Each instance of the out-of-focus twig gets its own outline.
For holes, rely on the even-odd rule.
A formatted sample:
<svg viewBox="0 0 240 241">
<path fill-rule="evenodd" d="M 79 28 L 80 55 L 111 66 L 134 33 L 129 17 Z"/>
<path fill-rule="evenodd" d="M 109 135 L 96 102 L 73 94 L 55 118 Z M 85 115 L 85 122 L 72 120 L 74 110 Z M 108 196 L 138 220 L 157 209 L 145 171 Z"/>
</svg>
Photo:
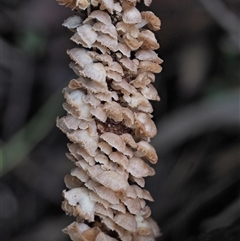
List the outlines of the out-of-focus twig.
<svg viewBox="0 0 240 241">
<path fill-rule="evenodd" d="M 53 94 L 51 98 L 47 101 L 33 118 L 18 132 L 6 143 L 3 146 L 0 150 L 0 167 L 1 169 L 0 176 L 2 176 L 11 170 L 21 162 L 29 153 L 49 132 L 55 125 L 55 117 L 62 111 L 56 105 L 60 102 L 61 94 L 60 96 L 61 91 L 57 90 L 55 94 Z"/>
<path fill-rule="evenodd" d="M 205 133 L 210 130 L 215 130 L 222 127 L 228 126 L 239 125 L 239 89 L 219 94 L 217 97 L 213 97 L 202 102 L 193 104 L 189 106 L 182 109 L 177 110 L 163 119 L 157 123 L 158 129 L 158 135 L 153 139 L 153 144 L 160 154 L 168 153 L 179 145 L 179 143 L 183 143 L 189 138 L 196 136 L 201 133 Z"/>
<path fill-rule="evenodd" d="M 4 113 L 2 126 L 3 139 L 6 139 L 11 136 L 18 130 L 23 126 L 26 121 L 30 103 L 31 92 L 33 83 L 34 68 L 32 59 L 22 51 L 15 47 L 10 45 L 1 38 L 0 39 L 1 53 L 4 57 L 0 59 L 0 67 L 6 70 L 8 73 L 7 78 L 6 76 L 1 80 L 5 87 L 7 85 L 9 90 L 5 89 L 0 90 L 3 92 L 4 91 L 8 93 L 4 99 L 5 105 L 5 109 Z"/>
<path fill-rule="evenodd" d="M 206 0 L 199 0 L 199 1 L 211 15 L 219 25 L 229 33 L 230 38 L 236 47 L 239 53 L 240 51 L 240 37 L 239 39 L 240 33 L 240 18 L 234 14 L 234 13 L 227 9 L 227 7 L 219 0 L 210 0 L 212 1 Z"/>
</svg>

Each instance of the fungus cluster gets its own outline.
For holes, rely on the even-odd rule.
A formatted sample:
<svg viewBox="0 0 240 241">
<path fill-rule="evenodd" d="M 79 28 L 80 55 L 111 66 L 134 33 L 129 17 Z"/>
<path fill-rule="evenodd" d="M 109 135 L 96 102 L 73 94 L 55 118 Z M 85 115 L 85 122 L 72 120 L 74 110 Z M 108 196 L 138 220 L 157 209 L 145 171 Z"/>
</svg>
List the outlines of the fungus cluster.
<svg viewBox="0 0 240 241">
<path fill-rule="evenodd" d="M 148 191 L 144 189 L 145 183 L 144 177 L 155 175 L 154 169 L 148 163 L 155 164 L 158 158 L 155 150 L 149 140 L 156 135 L 156 128 L 151 115 L 153 109 L 150 100 L 159 101 L 158 93 L 152 84 L 155 80 L 155 74 L 161 72 L 161 65 L 162 61 L 155 52 L 159 45 L 153 32 L 160 29 L 160 20 L 150 11 L 140 12 L 135 5 L 141 0 L 56 0 L 61 4 L 75 10 L 75 14 L 64 21 L 63 25 L 73 31 L 72 41 L 78 44 L 78 47 L 68 50 L 67 53 L 72 61 L 69 65 L 78 77 L 71 80 L 68 85 L 63 91 L 65 100 L 63 107 L 67 112 L 66 116 L 57 119 L 57 125 L 66 135 L 71 142 L 68 146 L 69 152 L 66 156 L 77 166 L 65 178 L 65 182 L 68 189 L 63 191 L 64 200 L 61 206 L 65 212 L 76 217 L 76 221 L 64 229 L 73 241 L 152 241 L 161 234 L 155 221 L 150 217 L 151 211 L 146 202 L 154 200 Z M 149 6 L 152 0 L 144 0 L 145 5 Z"/>
</svg>

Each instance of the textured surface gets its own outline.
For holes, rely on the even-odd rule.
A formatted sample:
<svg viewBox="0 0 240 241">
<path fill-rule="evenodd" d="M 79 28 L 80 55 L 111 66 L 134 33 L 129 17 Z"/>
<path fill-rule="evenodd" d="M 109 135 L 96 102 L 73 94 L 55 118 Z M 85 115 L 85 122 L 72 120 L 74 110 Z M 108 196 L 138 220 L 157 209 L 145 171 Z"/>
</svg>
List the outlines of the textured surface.
<svg viewBox="0 0 240 241">
<path fill-rule="evenodd" d="M 147 203 L 152 211 L 152 216 L 158 222 L 163 235 L 156 240 L 188 240 L 239 240 L 239 95 L 238 91 L 239 79 L 239 55 L 228 35 L 228 31 L 224 30 L 199 1 L 185 0 L 180 1 L 176 0 L 160 1 L 156 0 L 148 7 L 140 6 L 142 11 L 152 11 L 161 18 L 162 24 L 161 30 L 155 33 L 161 45 L 159 56 L 164 59 L 163 70 L 153 83 L 161 97 L 161 102 L 154 101 L 154 120 L 158 127 L 158 134 L 151 143 L 156 149 L 160 160 L 154 166 L 156 174 L 146 179 L 146 188 L 150 192 L 155 201 Z M 61 230 L 70 223 L 73 217 L 65 216 L 60 206 L 63 199 L 61 193 L 65 186 L 63 178 L 74 166 L 65 156 L 67 139 L 55 126 L 56 116 L 63 116 L 65 112 L 62 108 L 63 98 L 61 91 L 75 75 L 68 66 L 70 60 L 65 50 L 77 47 L 75 43 L 68 40 L 73 33 L 61 26 L 61 22 L 75 12 L 58 5 L 57 1 L 41 0 L 1 0 L 1 86 L 0 90 L 1 100 L 1 143 L 4 151 L 1 178 L 1 239 L 8 241 L 42 240 L 57 241 L 70 241 L 69 235 L 63 235 Z M 231 0 L 220 0 L 231 13 L 239 16 L 239 1 Z M 108 153 L 109 147 L 103 143 L 99 145 Z M 217 4 L 213 9 L 219 13 Z M 134 149 L 134 143 L 130 142 Z"/>
<path fill-rule="evenodd" d="M 68 157 L 77 167 L 71 173 L 72 178 L 65 178 L 66 186 L 71 189 L 63 192 L 64 201 L 61 206 L 65 212 L 76 217 L 76 221 L 63 230 L 75 241 L 88 240 L 120 240 L 126 241 L 139 240 L 153 240 L 161 234 L 156 222 L 150 217 L 151 211 L 145 200 L 153 200 L 149 192 L 144 189 L 145 184 L 144 177 L 152 176 L 156 173 L 147 161 L 156 164 L 158 158 L 155 149 L 149 142 L 157 133 L 156 127 L 151 118 L 153 109 L 150 100 L 160 100 L 157 92 L 151 83 L 155 81 L 154 74 L 160 73 L 162 69 L 159 64 L 163 62 L 154 51 L 160 47 L 152 30 L 159 30 L 161 23 L 158 17 L 149 11 L 140 12 L 137 8 L 137 1 L 74 1 L 61 1 L 59 3 L 77 11 L 74 16 L 69 17 L 62 24 L 74 32 L 71 40 L 80 46 L 66 51 L 72 61 L 70 65 L 77 77 L 71 80 L 67 88 L 63 90 L 66 101 L 63 105 L 68 115 L 57 119 L 57 125 L 67 136 L 72 143 L 68 145 L 69 150 Z M 103 146 L 108 146 L 107 153 Z"/>
</svg>

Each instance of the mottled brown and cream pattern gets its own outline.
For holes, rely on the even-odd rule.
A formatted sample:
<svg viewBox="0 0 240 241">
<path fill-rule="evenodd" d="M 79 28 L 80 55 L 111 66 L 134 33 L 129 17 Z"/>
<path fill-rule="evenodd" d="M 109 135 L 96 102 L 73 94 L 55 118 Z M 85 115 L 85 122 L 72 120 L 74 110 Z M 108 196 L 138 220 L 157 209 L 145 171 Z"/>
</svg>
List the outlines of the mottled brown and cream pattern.
<svg viewBox="0 0 240 241">
<path fill-rule="evenodd" d="M 155 150 L 149 140 L 156 135 L 157 130 L 152 118 L 153 109 L 150 100 L 160 101 L 160 99 L 156 90 L 152 84 L 155 80 L 155 74 L 161 72 L 161 60 L 155 51 L 160 47 L 152 31 L 159 30 L 161 23 L 158 17 L 150 11 L 140 12 L 137 7 L 139 0 L 56 0 L 61 4 L 74 10 L 74 15 L 64 21 L 63 25 L 74 32 L 71 40 L 79 46 L 67 51 L 71 61 L 70 66 L 75 73 L 77 77 L 69 82 L 68 86 L 63 90 L 65 101 L 63 107 L 67 112 L 66 116 L 57 119 L 57 125 L 66 135 L 70 141 L 67 156 L 76 166 L 65 178 L 67 190 L 63 191 L 64 200 L 62 204 L 63 209 L 67 214 L 75 216 L 77 220 L 64 229 L 73 241 L 154 241 L 156 237 L 160 236 L 160 231 L 157 224 L 151 217 L 151 211 L 146 202 L 154 200 L 146 189 L 144 177 L 155 175 L 155 171 L 151 165 L 156 163 L 158 158 Z M 152 0 L 144 0 L 145 5 L 149 6 Z"/>
</svg>

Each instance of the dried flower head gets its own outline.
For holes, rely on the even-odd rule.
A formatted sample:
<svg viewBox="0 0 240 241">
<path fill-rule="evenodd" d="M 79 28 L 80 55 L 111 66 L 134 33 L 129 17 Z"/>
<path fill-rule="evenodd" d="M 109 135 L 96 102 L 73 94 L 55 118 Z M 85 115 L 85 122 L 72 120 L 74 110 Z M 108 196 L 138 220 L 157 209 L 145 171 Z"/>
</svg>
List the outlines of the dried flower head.
<svg viewBox="0 0 240 241">
<path fill-rule="evenodd" d="M 161 234 L 157 224 L 151 217 L 151 211 L 146 202 L 154 200 L 148 191 L 144 189 L 145 183 L 144 177 L 155 175 L 155 171 L 150 165 L 156 163 L 158 158 L 154 147 L 149 143 L 151 138 L 155 136 L 157 131 L 151 115 L 153 109 L 149 100 L 160 100 L 157 92 L 152 84 L 155 80 L 155 74 L 162 72 L 161 61 L 155 50 L 160 47 L 152 31 L 160 29 L 161 22 L 158 17 L 149 11 L 142 12 L 138 10 L 137 4 L 141 0 L 57 0 L 60 4 L 75 10 L 75 15 L 65 20 L 63 25 L 74 32 L 71 40 L 80 46 L 66 51 L 71 60 L 70 66 L 77 76 L 76 79 L 72 79 L 63 91 L 65 100 L 63 107 L 67 112 L 66 116 L 57 119 L 57 125 L 66 135 L 70 141 L 67 156 L 76 166 L 70 173 L 66 175 L 64 180 L 68 189 L 63 191 L 64 200 L 61 207 L 66 213 L 75 216 L 77 220 L 63 230 L 74 241 L 152 241 Z M 152 0 L 143 0 L 146 7 L 151 4 Z"/>
</svg>

